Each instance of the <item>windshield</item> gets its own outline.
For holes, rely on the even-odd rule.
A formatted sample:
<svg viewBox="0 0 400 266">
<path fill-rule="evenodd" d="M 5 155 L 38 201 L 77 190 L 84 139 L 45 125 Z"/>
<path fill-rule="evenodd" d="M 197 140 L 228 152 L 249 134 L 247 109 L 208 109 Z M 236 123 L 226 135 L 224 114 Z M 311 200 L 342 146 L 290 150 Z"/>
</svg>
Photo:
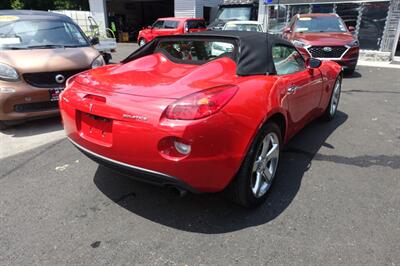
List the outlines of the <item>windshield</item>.
<svg viewBox="0 0 400 266">
<path fill-rule="evenodd" d="M 0 50 L 9 49 L 49 48 L 66 47 L 76 47 L 89 46 L 88 42 L 76 25 L 71 23 L 59 20 L 27 20 L 5 21 L 0 21 Z"/>
<path fill-rule="evenodd" d="M 221 7 L 217 15 L 217 19 L 226 21 L 231 20 L 250 20 L 251 18 L 251 7 Z"/>
<path fill-rule="evenodd" d="M 227 24 L 224 29 L 224 30 L 228 30 L 245 31 L 250 31 L 261 32 L 262 30 L 260 25 L 254 24 Z"/>
<path fill-rule="evenodd" d="M 341 20 L 340 18 L 336 17 L 331 17 L 326 16 L 322 17 L 303 17 L 298 20 L 295 25 L 295 32 L 347 32 L 347 29 L 345 25 Z"/>
</svg>

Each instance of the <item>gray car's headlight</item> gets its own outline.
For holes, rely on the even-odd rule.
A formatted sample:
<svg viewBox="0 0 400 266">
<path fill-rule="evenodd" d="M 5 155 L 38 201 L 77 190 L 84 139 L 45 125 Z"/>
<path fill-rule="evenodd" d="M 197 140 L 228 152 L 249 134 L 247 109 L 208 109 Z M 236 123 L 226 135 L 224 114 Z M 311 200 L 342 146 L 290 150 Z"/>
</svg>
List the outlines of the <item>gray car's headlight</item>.
<svg viewBox="0 0 400 266">
<path fill-rule="evenodd" d="M 354 40 L 346 45 L 349 47 L 354 47 L 359 46 L 359 41 L 358 40 Z"/>
<path fill-rule="evenodd" d="M 292 43 L 294 46 L 303 47 L 305 47 L 307 44 L 305 42 L 298 40 L 293 40 Z"/>
<path fill-rule="evenodd" d="M 104 62 L 103 56 L 99 55 L 101 56 L 99 56 L 92 62 L 91 66 L 93 69 L 99 67 L 104 66 L 105 64 L 105 60 Z"/>
<path fill-rule="evenodd" d="M 0 63 L 0 80 L 11 81 L 17 81 L 19 78 L 18 72 L 12 67 L 6 64 Z"/>
</svg>

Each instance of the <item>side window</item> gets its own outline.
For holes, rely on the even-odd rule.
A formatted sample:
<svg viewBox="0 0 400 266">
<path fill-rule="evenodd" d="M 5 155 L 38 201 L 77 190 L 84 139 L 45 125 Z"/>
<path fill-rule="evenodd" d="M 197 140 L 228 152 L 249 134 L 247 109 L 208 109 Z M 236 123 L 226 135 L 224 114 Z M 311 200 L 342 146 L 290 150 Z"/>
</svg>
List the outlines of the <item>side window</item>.
<svg viewBox="0 0 400 266">
<path fill-rule="evenodd" d="M 178 21 L 167 21 L 169 20 L 165 21 L 164 26 L 165 29 L 174 29 L 178 27 L 179 23 Z"/>
<path fill-rule="evenodd" d="M 164 26 L 164 22 L 163 20 L 159 20 L 155 22 L 152 27 L 158 29 L 163 28 Z"/>
<path fill-rule="evenodd" d="M 189 20 L 186 22 L 187 24 L 188 29 L 201 29 L 206 28 L 205 22 L 201 20 Z"/>
<path fill-rule="evenodd" d="M 272 52 L 273 60 L 278 75 L 284 75 L 302 71 L 306 69 L 306 65 L 304 60 L 297 50 L 292 47 L 281 45 L 277 45 L 272 48 Z"/>
</svg>

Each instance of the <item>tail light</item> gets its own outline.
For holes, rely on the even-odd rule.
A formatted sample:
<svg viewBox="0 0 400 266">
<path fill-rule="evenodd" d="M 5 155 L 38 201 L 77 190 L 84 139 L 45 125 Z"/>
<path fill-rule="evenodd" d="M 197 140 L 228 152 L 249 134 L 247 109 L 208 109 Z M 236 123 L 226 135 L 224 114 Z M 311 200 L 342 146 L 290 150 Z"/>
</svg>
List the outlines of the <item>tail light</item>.
<svg viewBox="0 0 400 266">
<path fill-rule="evenodd" d="M 228 85 L 226 86 L 222 86 L 216 87 L 192 94 L 183 98 L 172 104 L 167 107 L 165 115 L 168 119 L 183 120 L 194 120 L 203 118 L 211 115 L 217 112 L 225 106 L 237 92 L 238 86 Z"/>
</svg>

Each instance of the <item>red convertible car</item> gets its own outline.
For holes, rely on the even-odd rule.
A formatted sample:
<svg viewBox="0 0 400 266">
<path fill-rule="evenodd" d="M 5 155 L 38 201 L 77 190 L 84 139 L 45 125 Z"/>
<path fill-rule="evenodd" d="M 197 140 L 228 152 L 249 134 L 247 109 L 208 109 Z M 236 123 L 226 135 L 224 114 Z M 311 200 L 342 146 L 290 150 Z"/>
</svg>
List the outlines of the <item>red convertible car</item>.
<svg viewBox="0 0 400 266">
<path fill-rule="evenodd" d="M 192 192 L 218 192 L 226 189 L 239 204 L 252 208 L 265 201 L 277 171 L 282 147 L 288 140 L 312 120 L 321 116 L 329 120 L 333 118 L 337 109 L 341 90 L 342 68 L 337 63 L 310 58 L 306 61 L 291 43 L 263 32 L 207 32 L 185 35 L 158 37 L 132 54 L 120 64 L 106 66 L 81 73 L 69 79 L 67 87 L 60 97 L 60 107 L 65 130 L 70 141 L 86 155 L 106 166 L 128 173 L 134 178 L 156 184 L 175 187 Z"/>
</svg>

